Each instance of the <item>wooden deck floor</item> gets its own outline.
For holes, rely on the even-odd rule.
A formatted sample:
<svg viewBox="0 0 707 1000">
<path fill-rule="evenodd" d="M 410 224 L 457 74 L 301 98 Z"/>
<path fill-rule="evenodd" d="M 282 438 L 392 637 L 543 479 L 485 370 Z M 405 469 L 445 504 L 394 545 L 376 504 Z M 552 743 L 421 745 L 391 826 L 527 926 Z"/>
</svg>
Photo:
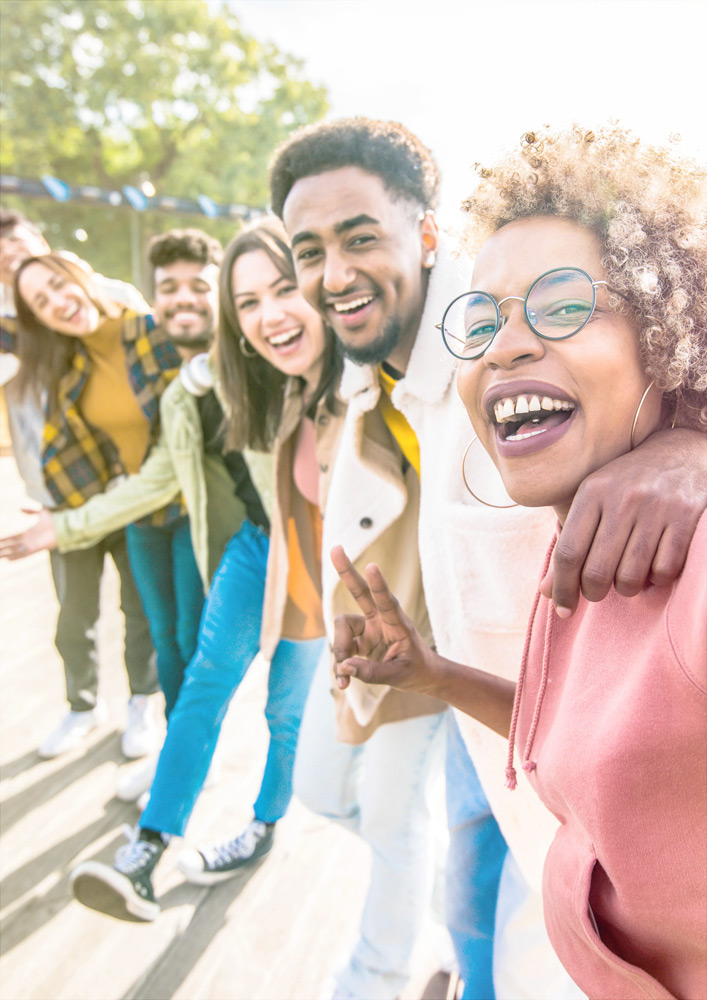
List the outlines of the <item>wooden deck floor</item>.
<svg viewBox="0 0 707 1000">
<path fill-rule="evenodd" d="M 168 851 L 154 878 L 163 913 L 154 924 L 120 922 L 82 907 L 70 895 L 67 876 L 79 861 L 93 857 L 109 863 L 122 840 L 121 826 L 137 822 L 137 810 L 114 797 L 117 776 L 128 765 L 121 756 L 119 736 L 128 695 L 121 658 L 122 618 L 117 609 L 117 577 L 111 566 L 105 577 L 100 628 L 101 690 L 109 711 L 109 722 L 92 736 L 88 748 L 42 762 L 35 749 L 66 710 L 61 665 L 52 642 L 57 608 L 45 553 L 14 564 L 0 563 L 0 969 L 0 998 L 10 1000 L 317 1000 L 330 973 L 353 942 L 367 880 L 368 852 L 356 837 L 312 815 L 295 801 L 278 829 L 275 847 L 261 864 L 212 890 L 186 884 L 174 864 L 178 849 Z M 188 833 L 191 843 L 237 831 L 249 818 L 265 755 L 265 666 L 255 664 L 231 706 L 221 740 L 222 780 L 199 799 Z M 24 494 L 11 457 L 0 457 L 0 534 L 19 529 L 28 519 L 17 512 Z M 423 940 L 415 957 L 413 976 L 403 996 L 407 1000 L 419 995 L 435 964 Z"/>
</svg>

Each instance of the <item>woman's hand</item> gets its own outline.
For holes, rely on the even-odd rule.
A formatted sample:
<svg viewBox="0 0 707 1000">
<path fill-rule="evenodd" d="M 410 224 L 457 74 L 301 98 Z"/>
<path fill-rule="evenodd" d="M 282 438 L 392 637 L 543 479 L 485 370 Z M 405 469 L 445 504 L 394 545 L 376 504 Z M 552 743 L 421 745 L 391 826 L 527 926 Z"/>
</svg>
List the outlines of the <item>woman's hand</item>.
<svg viewBox="0 0 707 1000">
<path fill-rule="evenodd" d="M 333 650 L 336 662 L 335 670 L 339 689 L 347 688 L 351 676 L 368 683 L 389 685 L 396 688 L 429 695 L 445 701 L 481 722 L 504 737 L 508 736 L 516 683 L 441 657 L 426 644 L 389 589 L 380 569 L 374 564 L 367 566 L 365 580 L 351 563 L 340 545 L 331 550 L 332 561 L 341 579 L 361 609 L 362 615 L 341 615 L 336 618 Z"/>
<path fill-rule="evenodd" d="M 366 566 L 366 579 L 354 568 L 341 545 L 331 549 L 332 562 L 342 581 L 361 609 L 362 615 L 341 615 L 336 618 L 333 650 L 336 662 L 336 675 L 339 688 L 344 689 L 348 686 L 350 677 L 356 677 L 367 683 L 388 685 L 405 690 L 410 690 L 437 695 L 433 689 L 435 684 L 437 655 L 428 647 L 390 590 L 379 568 L 374 564 Z"/>
<path fill-rule="evenodd" d="M 0 539 L 0 558 L 15 560 L 24 558 L 39 551 L 56 548 L 57 544 L 51 513 L 48 509 L 42 509 L 39 513 L 37 521 L 33 526 L 20 533 Z M 23 508 L 23 513 L 36 513 L 35 510 Z"/>
</svg>

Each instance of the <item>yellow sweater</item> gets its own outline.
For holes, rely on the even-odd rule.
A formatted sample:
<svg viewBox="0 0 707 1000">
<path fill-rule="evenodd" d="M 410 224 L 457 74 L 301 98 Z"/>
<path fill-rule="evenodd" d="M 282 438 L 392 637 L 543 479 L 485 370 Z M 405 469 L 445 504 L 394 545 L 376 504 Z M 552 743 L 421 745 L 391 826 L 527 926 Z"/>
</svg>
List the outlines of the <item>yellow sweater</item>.
<svg viewBox="0 0 707 1000">
<path fill-rule="evenodd" d="M 82 343 L 90 356 L 91 372 L 80 397 L 80 408 L 84 418 L 89 424 L 103 431 L 115 444 L 127 473 L 138 473 L 147 450 L 150 430 L 149 423 L 137 401 L 129 380 L 125 351 L 122 340 L 122 318 L 105 320 L 96 332 L 83 338 Z"/>
</svg>

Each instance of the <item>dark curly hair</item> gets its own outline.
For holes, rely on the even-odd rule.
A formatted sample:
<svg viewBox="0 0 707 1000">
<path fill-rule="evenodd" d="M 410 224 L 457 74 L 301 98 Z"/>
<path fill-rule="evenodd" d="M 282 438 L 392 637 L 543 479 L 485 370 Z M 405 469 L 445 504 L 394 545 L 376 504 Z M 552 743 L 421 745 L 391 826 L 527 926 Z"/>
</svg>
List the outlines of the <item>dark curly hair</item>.
<svg viewBox="0 0 707 1000">
<path fill-rule="evenodd" d="M 413 202 L 423 210 L 436 208 L 439 195 L 439 171 L 431 153 L 418 138 L 399 123 L 378 121 L 357 117 L 312 125 L 297 130 L 275 153 L 270 165 L 271 209 L 281 218 L 286 199 L 295 183 L 300 179 L 349 166 L 355 166 L 380 177 L 387 189 Z"/>
<path fill-rule="evenodd" d="M 219 241 L 200 230 L 193 228 L 175 229 L 154 237 L 148 242 L 147 257 L 152 268 L 163 267 L 180 260 L 186 260 L 205 265 L 210 264 L 220 265 L 223 258 L 223 249 Z"/>
<path fill-rule="evenodd" d="M 508 222 L 537 215 L 552 215 L 570 219 L 592 230 L 598 237 L 609 285 L 621 295 L 613 297 L 612 307 L 631 316 L 637 326 L 645 370 L 671 402 L 677 424 L 707 429 L 707 168 L 677 153 L 676 148 L 648 146 L 615 122 L 593 132 L 577 126 L 565 131 L 542 130 L 523 134 L 519 147 L 491 169 L 477 165 L 480 185 L 462 206 L 467 216 L 462 246 L 473 257 L 486 239 Z"/>
</svg>

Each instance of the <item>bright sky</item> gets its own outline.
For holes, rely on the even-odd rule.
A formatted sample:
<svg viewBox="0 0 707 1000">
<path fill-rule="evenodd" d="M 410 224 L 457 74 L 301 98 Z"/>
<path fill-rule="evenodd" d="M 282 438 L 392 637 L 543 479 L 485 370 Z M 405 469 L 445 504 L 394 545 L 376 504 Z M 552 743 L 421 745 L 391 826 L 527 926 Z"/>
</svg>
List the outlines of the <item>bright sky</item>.
<svg viewBox="0 0 707 1000">
<path fill-rule="evenodd" d="M 576 121 L 591 128 L 615 117 L 639 135 L 659 141 L 679 132 L 686 152 L 707 158 L 706 62 L 707 4 L 704 0 L 229 0 L 245 29 L 261 40 L 269 40 L 304 61 L 311 80 L 328 86 L 332 118 L 360 114 L 374 118 L 399 120 L 419 136 L 435 155 L 444 176 L 441 222 L 455 222 L 457 206 L 473 184 L 471 166 L 476 161 L 492 163 L 502 149 L 514 146 L 522 132 L 543 124 L 562 125 Z"/>
</svg>

